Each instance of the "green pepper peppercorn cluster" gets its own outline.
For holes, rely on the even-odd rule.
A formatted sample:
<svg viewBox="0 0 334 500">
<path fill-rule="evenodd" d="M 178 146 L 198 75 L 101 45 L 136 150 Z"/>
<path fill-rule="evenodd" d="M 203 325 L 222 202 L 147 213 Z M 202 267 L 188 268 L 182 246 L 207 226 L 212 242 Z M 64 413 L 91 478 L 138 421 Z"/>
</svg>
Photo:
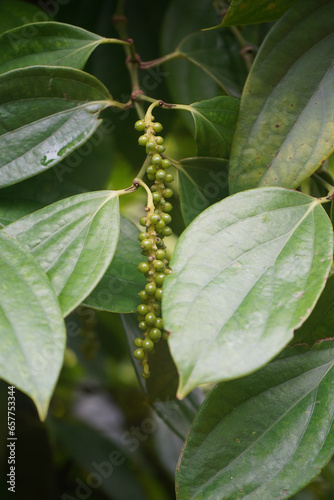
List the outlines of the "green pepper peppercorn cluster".
<svg viewBox="0 0 334 500">
<path fill-rule="evenodd" d="M 150 375 L 148 355 L 154 352 L 154 345 L 162 339 L 167 339 L 168 335 L 163 329 L 163 322 L 161 315 L 162 286 L 166 276 L 172 272 L 168 265 L 168 261 L 166 257 L 166 247 L 163 240 L 172 234 L 172 230 L 169 226 L 172 219 L 170 213 L 173 205 L 168 201 L 173 195 L 173 190 L 168 186 L 174 179 L 171 173 L 166 172 L 172 163 L 161 155 L 166 150 L 163 145 L 164 139 L 159 134 L 163 128 L 160 122 L 151 122 L 147 123 L 143 120 L 139 120 L 134 124 L 137 131 L 146 132 L 138 138 L 139 145 L 144 146 L 149 160 L 149 164 L 146 169 L 146 173 L 149 180 L 154 181 L 150 187 L 152 194 L 152 203 L 145 208 L 147 214 L 140 219 L 140 224 L 145 228 L 138 236 L 143 254 L 148 259 L 139 264 L 138 270 L 146 276 L 146 286 L 139 294 L 141 303 L 137 308 L 139 327 L 143 335 L 134 340 L 135 347 L 134 357 L 142 362 L 143 370 L 142 376 L 147 379 Z"/>
</svg>

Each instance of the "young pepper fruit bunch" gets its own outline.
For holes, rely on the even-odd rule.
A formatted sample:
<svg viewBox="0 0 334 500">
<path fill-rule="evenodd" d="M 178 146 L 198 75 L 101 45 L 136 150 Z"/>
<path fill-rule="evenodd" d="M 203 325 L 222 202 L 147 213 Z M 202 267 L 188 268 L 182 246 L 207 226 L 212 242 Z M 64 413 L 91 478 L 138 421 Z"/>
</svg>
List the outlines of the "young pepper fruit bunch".
<svg viewBox="0 0 334 500">
<path fill-rule="evenodd" d="M 138 336 L 134 341 L 135 346 L 134 357 L 142 362 L 143 369 L 142 376 L 147 379 L 150 375 L 148 356 L 154 352 L 154 346 L 162 339 L 167 339 L 168 335 L 164 330 L 161 315 L 162 286 L 166 276 L 172 272 L 168 264 L 164 239 L 172 234 L 172 230 L 169 226 L 172 219 L 170 213 L 172 209 L 172 205 L 169 200 L 173 195 L 173 190 L 168 186 L 174 179 L 173 175 L 167 172 L 171 165 L 171 161 L 161 155 L 166 150 L 163 145 L 164 139 L 159 134 L 163 128 L 160 122 L 153 122 L 153 117 L 147 120 L 138 120 L 135 124 L 136 131 L 145 132 L 138 139 L 138 144 L 146 148 L 147 160 L 146 174 L 148 179 L 153 182 L 150 187 L 147 205 L 145 209 L 146 213 L 140 220 L 140 225 L 144 228 L 138 237 L 143 254 L 148 259 L 139 264 L 138 270 L 146 276 L 146 287 L 138 294 L 142 302 L 137 308 L 139 328 L 142 332 L 142 336 Z"/>
</svg>

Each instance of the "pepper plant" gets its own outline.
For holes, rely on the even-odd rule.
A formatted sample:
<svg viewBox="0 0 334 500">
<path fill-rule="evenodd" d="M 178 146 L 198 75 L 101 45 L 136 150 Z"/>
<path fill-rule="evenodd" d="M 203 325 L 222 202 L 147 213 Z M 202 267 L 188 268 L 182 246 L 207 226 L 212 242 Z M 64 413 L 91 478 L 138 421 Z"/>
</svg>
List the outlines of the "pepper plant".
<svg viewBox="0 0 334 500">
<path fill-rule="evenodd" d="M 173 417 L 165 422 L 184 442 L 176 468 L 175 489 L 177 499 L 289 499 L 317 476 L 334 454 L 334 373 L 332 256 L 333 252 L 332 202 L 334 198 L 334 135 L 334 0 L 223 1 L 195 0 L 191 2 L 168 1 L 160 5 L 132 1 L 96 2 L 42 2 L 29 3 L 1 0 L 0 51 L 0 253 L 1 285 L 0 290 L 1 378 L 34 400 L 41 421 L 45 421 L 64 359 L 68 321 L 77 310 L 120 313 L 134 369 L 147 400 L 161 416 L 172 401 Z M 122 487 L 109 492 L 102 475 L 96 498 L 122 498 Z M 105 145 L 110 153 L 110 169 L 100 177 L 99 156 Z M 96 9 L 100 15 L 95 31 L 90 28 Z M 130 498 L 142 498 L 140 486 Z M 62 491 L 61 499 L 75 498 Z"/>
</svg>

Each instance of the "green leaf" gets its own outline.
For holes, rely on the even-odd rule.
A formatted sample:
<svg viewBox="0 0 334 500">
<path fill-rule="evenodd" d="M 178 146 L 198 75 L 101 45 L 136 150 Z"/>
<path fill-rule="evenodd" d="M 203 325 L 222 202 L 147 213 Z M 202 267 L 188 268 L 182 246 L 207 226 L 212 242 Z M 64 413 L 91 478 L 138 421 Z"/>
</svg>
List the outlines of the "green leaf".
<svg viewBox="0 0 334 500">
<path fill-rule="evenodd" d="M 333 362 L 334 356 L 334 344 L 330 340 L 317 345 L 311 350 L 305 346 L 293 349 L 288 348 L 282 356 L 257 373 L 242 379 L 217 385 L 208 396 L 196 417 L 180 457 L 176 475 L 177 481 L 178 500 L 204 500 L 246 498 L 250 500 L 289 498 L 319 474 L 333 454 L 334 440 L 333 426 L 334 410 L 333 388 L 334 378 Z"/>
<path fill-rule="evenodd" d="M 216 14 L 211 0 L 192 0 L 192 8 L 196 15 L 189 16 L 189 12 L 179 0 L 173 0 L 169 5 L 162 28 L 162 34 L 161 38 L 162 44 L 162 54 L 168 54 L 174 52 L 176 48 L 186 36 L 217 23 L 219 18 Z M 165 64 L 163 67 L 167 84 L 173 100 L 175 102 L 191 103 L 200 99 L 207 99 L 215 97 L 219 91 L 219 87 L 216 81 L 204 71 L 191 62 L 184 60 L 174 60 Z"/>
<path fill-rule="evenodd" d="M 29 3 L 15 0 L 1 0 L 0 32 L 2 33 L 22 25 L 39 21 L 47 21 L 51 18 L 46 13 L 38 7 Z M 28 26 L 26 29 L 26 36 L 29 36 L 30 31 Z"/>
<path fill-rule="evenodd" d="M 135 312 L 139 302 L 138 293 L 145 287 L 145 278 L 137 269 L 138 264 L 143 260 L 140 249 L 138 238 L 139 231 L 134 224 L 122 217 L 121 216 L 120 233 L 119 238 L 115 254 L 110 265 L 96 287 L 92 292 L 83 302 L 86 306 L 111 312 L 126 313 Z"/>
<path fill-rule="evenodd" d="M 0 199 L 0 224 L 5 226 L 28 214 L 37 210 L 43 206 L 36 201 L 25 200 L 15 199 Z"/>
<path fill-rule="evenodd" d="M 155 346 L 159 349 L 150 358 L 151 377 L 146 380 L 142 377 L 142 368 L 138 360 L 133 357 L 134 345 L 133 341 L 141 333 L 138 327 L 138 322 L 135 315 L 128 314 L 120 316 L 131 354 L 131 358 L 138 378 L 139 383 L 149 402 L 156 412 L 165 423 L 176 435 L 185 440 L 191 424 L 204 398 L 202 391 L 197 389 L 189 394 L 181 401 L 175 399 L 178 377 L 173 361 L 170 356 L 167 343 L 163 341 Z"/>
<path fill-rule="evenodd" d="M 229 8 L 220 26 L 244 25 L 258 23 L 270 22 L 278 20 L 297 0 L 257 0 L 255 4 L 253 0 L 232 0 Z"/>
<path fill-rule="evenodd" d="M 239 118 L 232 148 L 230 167 L 230 191 L 235 192 L 259 186 L 268 186 L 297 187 L 316 170 L 334 150 L 333 136 L 334 132 L 333 116 L 334 110 L 334 74 L 333 67 L 334 33 L 333 25 L 334 3 L 330 0 L 304 0 L 294 5 L 272 29 L 262 46 L 253 65 L 241 99 Z"/>
<path fill-rule="evenodd" d="M 51 67 L 32 67 L 24 69 L 15 70 L 0 76 L 0 149 L 2 153 L 0 163 L 0 186 L 10 185 L 43 171 L 59 162 L 87 140 L 93 133 L 102 121 L 98 117 L 100 111 L 110 105 L 111 96 L 105 87 L 92 76 L 75 69 Z"/>
<path fill-rule="evenodd" d="M 222 96 L 192 104 L 187 108 L 191 111 L 195 124 L 195 139 L 198 148 L 197 152 L 199 156 L 208 156 L 216 158 L 229 158 L 233 136 L 237 120 L 239 104 L 239 100 L 228 96 Z"/>
<path fill-rule="evenodd" d="M 15 69 L 38 65 L 71 67 L 79 69 L 83 68 L 89 56 L 98 45 L 108 40 L 81 28 L 65 24 L 54 22 L 40 22 L 29 24 L 29 35 L 27 35 L 27 26 L 22 26 L 7 32 L 0 36 L 0 74 Z"/>
<path fill-rule="evenodd" d="M 165 327 L 170 333 L 169 343 L 172 356 L 180 373 L 179 398 L 200 384 L 232 379 L 252 372 L 267 363 L 291 340 L 294 331 L 310 314 L 324 286 L 332 261 L 333 241 L 332 226 L 326 213 L 317 200 L 301 193 L 279 188 L 264 188 L 245 192 L 229 197 L 207 209 L 190 224 L 178 241 L 171 262 L 173 273 L 165 280 L 162 306 Z"/>
<path fill-rule="evenodd" d="M 228 164 L 227 160 L 216 158 L 188 158 L 180 161 L 179 164 L 178 174 L 180 194 L 180 204 L 183 217 L 186 226 L 206 208 L 216 202 L 228 196 Z"/>
<path fill-rule="evenodd" d="M 238 42 L 232 33 L 228 30 L 223 30 L 216 31 L 203 31 L 194 33 L 185 37 L 176 49 L 176 52 L 206 72 L 217 84 L 224 92 L 236 97 L 240 96 L 247 74 L 247 70 L 244 62 L 240 55 L 240 47 Z M 177 78 L 176 74 L 173 79 Z"/>
<path fill-rule="evenodd" d="M 44 172 L 37 176 L 5 188 L 1 189 L 0 194 L 1 199 L 4 200 L 20 199 L 24 203 L 26 202 L 37 203 L 43 206 L 48 205 L 54 202 L 76 194 L 79 194 L 85 191 L 83 188 L 75 184 L 64 179 L 60 182 L 57 178 L 53 169 Z"/>
<path fill-rule="evenodd" d="M 0 271 L 1 275 L 0 298 L 0 336 L 2 340 L 0 359 L 0 377 L 24 392 L 34 401 L 41 419 L 45 419 L 50 399 L 62 365 L 65 345 L 65 328 L 57 298 L 47 277 L 31 254 L 18 242 L 9 236 L 2 230 L 0 234 Z"/>
<path fill-rule="evenodd" d="M 53 432 L 68 451 L 72 460 L 88 472 L 84 477 L 93 478 L 90 491 L 97 488 L 105 493 L 106 498 L 112 498 L 116 500 L 127 500 L 132 497 L 138 500 L 145 500 L 146 498 L 141 481 L 137 480 L 136 465 L 140 456 L 140 452 L 134 455 L 138 447 L 133 446 L 133 434 L 128 431 L 121 432 L 119 437 L 116 431 L 115 434 L 107 437 L 97 430 L 90 426 L 78 421 L 70 421 L 63 418 L 58 420 L 50 419 L 50 425 Z M 76 488 L 77 496 L 82 496 L 83 489 L 77 477 L 75 484 L 81 486 Z M 63 494 L 63 499 L 73 500 L 74 496 Z M 103 399 L 100 404 L 103 408 L 107 404 Z M 88 496 L 94 500 L 95 497 Z"/>
<path fill-rule="evenodd" d="M 155 347 L 155 353 L 149 359 L 151 375 L 149 379 L 145 380 L 142 376 L 142 367 L 139 361 L 133 357 L 134 345 L 134 339 L 142 334 L 138 327 L 138 323 L 136 315 L 122 315 L 121 319 L 128 343 L 131 354 L 133 363 L 138 379 L 143 390 L 147 396 L 150 403 L 157 401 L 169 401 L 175 399 L 178 382 L 178 374 L 176 370 L 175 365 L 170 355 L 167 343 L 161 340 Z"/>
<path fill-rule="evenodd" d="M 326 339 L 333 338 L 334 310 L 334 275 L 331 275 L 327 282 L 324 290 L 316 306 L 309 317 L 301 327 L 301 328 L 296 331 L 294 338 L 291 344 L 293 345 L 301 343 L 306 343 L 311 346 L 317 341 Z"/>
<path fill-rule="evenodd" d="M 63 315 L 67 315 L 89 295 L 104 274 L 114 254 L 118 239 L 119 231 L 119 200 L 115 191 L 101 191 L 80 194 L 57 202 L 19 220 L 11 224 L 4 229 L 7 233 L 18 240 L 28 248 L 47 274 L 59 299 Z"/>
</svg>

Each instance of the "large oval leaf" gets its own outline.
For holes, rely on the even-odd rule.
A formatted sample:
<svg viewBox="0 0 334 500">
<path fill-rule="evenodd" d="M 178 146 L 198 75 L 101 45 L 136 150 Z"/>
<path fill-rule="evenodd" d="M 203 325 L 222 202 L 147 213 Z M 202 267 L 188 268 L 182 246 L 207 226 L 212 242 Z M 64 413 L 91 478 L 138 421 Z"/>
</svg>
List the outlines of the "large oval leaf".
<svg viewBox="0 0 334 500">
<path fill-rule="evenodd" d="M 31 254 L 19 243 L 2 231 L 0 231 L 0 271 L 1 275 L 0 298 L 0 332 L 1 342 L 0 365 L 0 377 L 21 390 L 33 399 L 42 420 L 46 417 L 49 402 L 62 365 L 65 345 L 65 328 L 57 298 L 47 277 Z"/>
<path fill-rule="evenodd" d="M 216 158 L 194 157 L 185 159 L 179 162 L 178 176 L 180 192 L 180 206 L 185 224 L 187 225 L 206 208 L 216 202 L 228 196 L 228 161 L 224 159 Z"/>
<path fill-rule="evenodd" d="M 137 360 L 132 355 L 132 359 L 139 383 L 149 402 L 160 417 L 171 430 L 183 440 L 185 440 L 191 424 L 200 406 L 204 399 L 204 395 L 199 388 L 194 391 L 181 401 L 175 399 L 178 375 L 173 362 L 170 356 L 166 342 L 161 342 L 155 346 L 159 349 L 150 359 L 151 377 L 145 381 L 142 376 L 142 368 Z M 134 339 L 139 335 L 138 322 L 135 315 L 128 315 L 121 315 L 121 319 L 130 351 L 133 353 L 134 345 Z"/>
<path fill-rule="evenodd" d="M 0 149 L 2 153 L 0 161 L 0 186 L 10 185 L 41 172 L 57 163 L 86 141 L 93 133 L 101 122 L 98 117 L 100 111 L 110 105 L 111 96 L 103 84 L 90 75 L 75 69 L 51 67 L 32 67 L 24 69 L 15 70 L 0 76 Z"/>
<path fill-rule="evenodd" d="M 197 14 L 189 17 L 189 11 L 184 3 L 177 0 L 172 0 L 169 4 L 164 20 L 162 31 L 162 53 L 167 54 L 172 53 L 185 37 L 207 27 L 217 24 L 219 18 L 216 14 L 211 0 L 192 0 L 192 10 Z M 169 88 L 173 101 L 176 102 L 191 103 L 200 99 L 207 99 L 212 98 L 218 94 L 219 87 L 216 81 L 204 71 L 196 65 L 189 61 L 183 60 L 172 60 L 165 65 L 166 72 L 166 82 Z"/>
<path fill-rule="evenodd" d="M 59 298 L 63 315 L 67 315 L 89 295 L 105 272 L 113 256 L 117 244 L 119 232 L 119 201 L 116 192 L 110 191 L 102 191 L 80 194 L 52 204 L 7 226 L 4 230 L 25 245 L 32 253 L 49 277 L 54 288 Z"/>
<path fill-rule="evenodd" d="M 13 199 L 0 199 L 0 224 L 5 226 L 30 213 L 42 208 L 42 204 L 36 201 L 29 200 Z"/>
<path fill-rule="evenodd" d="M 282 356 L 257 373 L 243 379 L 218 385 L 207 397 L 196 417 L 181 455 L 177 469 L 177 500 L 214 500 L 218 499 L 233 500 L 239 498 L 272 500 L 288 498 L 312 480 L 326 464 L 333 454 L 334 440 L 333 424 L 334 410 L 333 384 L 334 380 L 334 345 L 331 340 L 317 345 L 311 350 L 303 346 L 295 349 L 288 348 Z"/>
<path fill-rule="evenodd" d="M 245 375 L 261 367 L 276 355 L 291 339 L 294 331 L 309 315 L 324 286 L 331 265 L 333 244 L 332 228 L 328 216 L 317 200 L 301 193 L 279 188 L 265 188 L 245 192 L 229 197 L 207 209 L 189 225 L 178 241 L 171 262 L 174 273 L 165 280 L 163 299 L 163 314 L 165 326 L 170 332 L 170 350 L 180 374 L 179 397 L 183 396 L 199 384 L 231 379 Z"/>
<path fill-rule="evenodd" d="M 65 24 L 53 22 L 39 22 L 16 28 L 7 32 L 0 36 L 0 73 L 4 73 L 11 70 L 26 67 L 38 65 L 61 66 L 67 66 L 79 69 L 83 68 L 89 56 L 97 46 L 107 40 L 100 36 L 87 31 L 81 28 Z"/>
<path fill-rule="evenodd" d="M 239 100 L 228 96 L 215 97 L 215 98 L 191 104 L 188 109 L 191 111 L 195 124 L 195 140 L 197 144 L 197 150 L 198 156 L 208 156 L 218 158 L 229 158 L 232 140 L 237 120 L 239 105 Z"/>
<path fill-rule="evenodd" d="M 145 287 L 145 278 L 137 269 L 138 264 L 143 260 L 140 250 L 140 246 L 138 240 L 138 230 L 136 226 L 125 218 L 121 217 L 120 232 L 119 238 L 115 254 L 111 263 L 104 275 L 90 295 L 84 301 L 85 305 L 93 308 L 112 312 L 125 313 L 135 312 L 139 302 L 138 293 Z"/>
<path fill-rule="evenodd" d="M 258 186 L 267 186 L 298 187 L 302 181 L 309 177 L 334 150 L 334 91 L 334 73 L 333 64 L 334 42 L 334 4 L 332 0 L 303 0 L 296 3 L 273 28 L 263 44 L 257 56 L 244 89 L 241 101 L 239 118 L 231 154 L 230 173 L 230 191 L 234 192 Z"/>
<path fill-rule="evenodd" d="M 211 77 L 224 92 L 234 96 L 240 96 L 247 74 L 247 70 L 244 62 L 240 55 L 240 47 L 238 42 L 232 33 L 228 30 L 222 29 L 218 31 L 202 31 L 194 33 L 185 37 L 176 49 L 177 53 L 203 70 Z M 175 73 L 174 79 L 180 77 Z"/>
</svg>

